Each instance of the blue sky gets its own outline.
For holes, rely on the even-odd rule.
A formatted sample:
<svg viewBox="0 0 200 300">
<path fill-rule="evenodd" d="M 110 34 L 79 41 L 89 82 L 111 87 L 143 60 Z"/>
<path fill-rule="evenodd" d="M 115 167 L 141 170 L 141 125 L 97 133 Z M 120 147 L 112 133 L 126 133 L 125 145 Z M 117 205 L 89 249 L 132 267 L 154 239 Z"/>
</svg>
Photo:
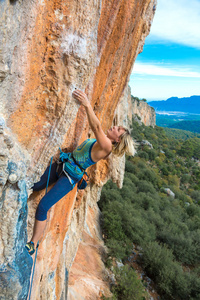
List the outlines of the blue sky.
<svg viewBox="0 0 200 300">
<path fill-rule="evenodd" d="M 157 8 L 149 36 L 146 38 L 142 53 L 138 55 L 131 74 L 129 84 L 131 87 L 132 95 L 136 96 L 140 98 L 145 98 L 149 101 L 154 100 L 165 100 L 173 96 L 180 97 L 186 97 L 194 95 L 200 95 L 200 0 L 158 0 Z"/>
</svg>

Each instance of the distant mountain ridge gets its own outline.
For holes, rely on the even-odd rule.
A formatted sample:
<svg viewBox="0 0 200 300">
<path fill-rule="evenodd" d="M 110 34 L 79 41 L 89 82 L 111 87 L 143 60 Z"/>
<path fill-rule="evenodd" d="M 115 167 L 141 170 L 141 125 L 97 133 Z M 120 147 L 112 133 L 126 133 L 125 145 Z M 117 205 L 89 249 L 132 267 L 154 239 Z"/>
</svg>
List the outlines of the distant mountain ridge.
<svg viewBox="0 0 200 300">
<path fill-rule="evenodd" d="M 183 112 L 200 114 L 200 96 L 196 95 L 193 95 L 195 96 L 180 98 L 176 97 L 172 97 L 166 100 L 158 101 L 152 101 L 148 102 L 149 105 L 153 107 L 156 111 L 156 112 L 163 111 L 176 111 Z"/>
</svg>

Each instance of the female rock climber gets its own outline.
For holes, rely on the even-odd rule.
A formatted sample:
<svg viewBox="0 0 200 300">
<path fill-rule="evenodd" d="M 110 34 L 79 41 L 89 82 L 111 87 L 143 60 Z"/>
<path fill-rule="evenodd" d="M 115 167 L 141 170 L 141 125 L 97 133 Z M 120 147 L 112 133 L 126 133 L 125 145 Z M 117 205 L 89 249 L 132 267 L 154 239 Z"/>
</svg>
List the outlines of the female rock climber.
<svg viewBox="0 0 200 300">
<path fill-rule="evenodd" d="M 37 208 L 36 213 L 33 234 L 31 241 L 26 244 L 26 248 L 31 256 L 35 251 L 35 246 L 41 237 L 46 226 L 47 214 L 48 210 L 63 197 L 73 189 L 76 183 L 80 180 L 80 176 L 71 172 L 70 163 L 73 165 L 77 163 L 76 170 L 82 171 L 79 167 L 84 170 L 90 166 L 107 157 L 111 152 L 117 156 L 121 156 L 125 153 L 129 155 L 134 155 L 135 153 L 134 143 L 127 128 L 119 126 L 115 126 L 107 130 L 107 136 L 102 130 L 100 122 L 96 116 L 85 93 L 79 90 L 75 90 L 72 94 L 74 98 L 80 102 L 85 108 L 89 123 L 90 126 L 95 135 L 96 139 L 87 139 L 68 156 L 69 162 L 65 162 L 65 166 L 63 170 L 63 164 L 56 163 L 52 164 L 49 182 L 51 184 L 57 182 L 54 186 L 41 200 Z M 46 187 L 49 170 L 49 166 L 42 176 L 40 181 L 34 184 L 33 189 L 34 191 L 38 191 Z"/>
</svg>

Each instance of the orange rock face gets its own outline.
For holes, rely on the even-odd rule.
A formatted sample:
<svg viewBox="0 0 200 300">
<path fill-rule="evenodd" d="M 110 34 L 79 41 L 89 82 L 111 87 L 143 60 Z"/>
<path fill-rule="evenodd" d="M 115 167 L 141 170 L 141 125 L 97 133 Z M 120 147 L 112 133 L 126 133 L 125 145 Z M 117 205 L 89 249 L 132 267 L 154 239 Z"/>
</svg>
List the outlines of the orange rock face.
<svg viewBox="0 0 200 300">
<path fill-rule="evenodd" d="M 59 146 L 67 151 L 71 151 L 86 138 L 92 136 L 84 109 L 71 96 L 75 87 L 86 91 L 96 114 L 100 120 L 105 131 L 115 122 L 127 123 L 128 112 L 116 107 L 120 103 L 123 108 L 123 102 L 131 94 L 126 91 L 131 70 L 138 53 L 142 51 L 145 38 L 149 32 L 154 12 L 155 0 L 71 0 L 67 1 L 55 0 L 5 1 L 1 3 L 1 25 L 2 31 L 0 47 L 0 93 L 2 113 L 0 117 L 0 138 L 2 142 L 0 174 L 0 185 L 3 198 L 1 221 L 3 225 L 0 241 L 0 261 L 5 284 L 0 295 L 8 300 L 14 292 L 18 295 L 16 299 L 26 299 L 28 290 L 28 278 L 31 266 L 30 258 L 23 248 L 27 239 L 26 232 L 26 222 L 28 218 L 28 239 L 32 234 L 36 207 L 45 191 L 34 193 L 28 198 L 28 213 L 27 209 L 27 194 L 34 182 L 38 181 L 47 166 L 52 155 L 56 158 Z M 105 280 L 106 272 L 100 257 L 103 245 L 98 228 L 98 210 L 97 203 L 103 185 L 110 177 L 122 187 L 124 167 L 124 159 L 110 158 L 93 166 L 89 171 L 91 178 L 90 184 L 85 191 L 77 193 L 76 188 L 56 204 L 48 213 L 48 223 L 39 248 L 31 299 L 63 299 L 67 297 L 67 282 L 69 281 L 68 293 L 70 299 L 99 299 L 101 294 L 109 295 L 109 287 Z M 13 278 L 11 286 L 8 278 Z M 25 262 L 20 266 L 20 260 Z"/>
<path fill-rule="evenodd" d="M 69 281 L 69 286 L 68 295 L 69 299 L 77 300 L 82 298 L 87 299 L 95 300 L 100 298 L 102 294 L 106 295 L 107 297 L 111 295 L 108 284 L 106 271 L 103 263 L 101 259 L 101 255 L 105 250 L 100 236 L 97 228 L 98 224 L 98 210 L 93 208 L 89 207 L 87 212 L 86 223 L 86 227 L 83 232 L 81 241 L 72 267 L 70 272 Z"/>
<path fill-rule="evenodd" d="M 137 56 L 139 50 L 150 28 L 153 5 L 153 1 L 135 1 L 129 0 L 119 1 L 114 0 L 112 1 L 103 1 L 98 30 L 98 54 L 100 57 L 100 62 L 97 68 L 94 83 L 93 94 L 92 99 L 98 115 L 101 120 L 105 129 L 109 127 L 113 118 L 115 109 L 124 90 L 127 85 L 133 64 Z"/>
</svg>

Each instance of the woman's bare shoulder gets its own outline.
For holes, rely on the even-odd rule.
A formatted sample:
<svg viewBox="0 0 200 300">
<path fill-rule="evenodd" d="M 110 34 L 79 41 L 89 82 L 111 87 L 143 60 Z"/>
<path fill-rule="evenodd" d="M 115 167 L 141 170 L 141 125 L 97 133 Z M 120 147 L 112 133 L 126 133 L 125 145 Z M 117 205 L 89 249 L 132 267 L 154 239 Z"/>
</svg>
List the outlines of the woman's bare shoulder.
<svg viewBox="0 0 200 300">
<path fill-rule="evenodd" d="M 109 155 L 112 150 L 112 144 L 110 140 L 110 147 L 104 148 L 103 148 L 99 145 L 98 141 L 97 141 L 92 148 L 91 154 L 92 160 L 96 162 L 102 159 L 103 159 Z"/>
</svg>

